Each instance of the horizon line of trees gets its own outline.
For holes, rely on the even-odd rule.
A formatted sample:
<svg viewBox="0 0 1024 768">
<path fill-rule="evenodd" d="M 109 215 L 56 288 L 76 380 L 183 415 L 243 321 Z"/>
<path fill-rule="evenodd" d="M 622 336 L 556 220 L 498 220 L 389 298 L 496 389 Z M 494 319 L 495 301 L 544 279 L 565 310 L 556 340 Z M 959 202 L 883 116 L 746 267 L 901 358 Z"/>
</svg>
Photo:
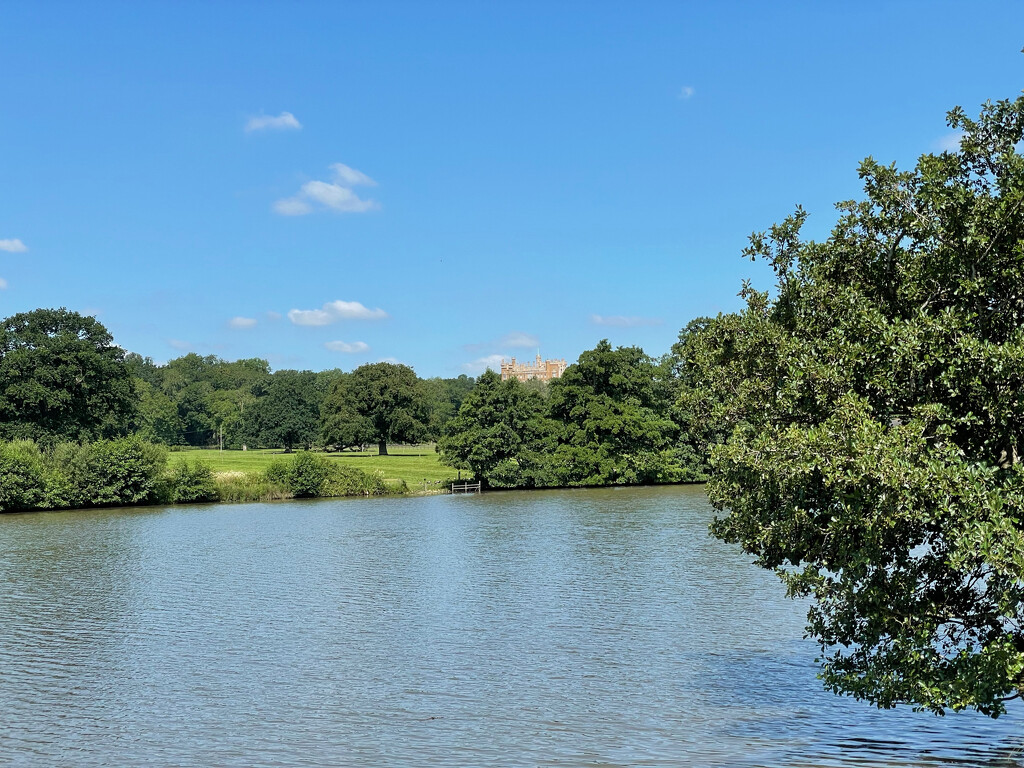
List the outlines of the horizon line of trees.
<svg viewBox="0 0 1024 768">
<path fill-rule="evenodd" d="M 384 456 L 389 443 L 437 442 L 442 460 L 454 468 L 467 469 L 489 487 L 537 487 L 698 481 L 706 478 L 706 445 L 694 441 L 698 433 L 677 401 L 684 374 L 679 355 L 684 337 L 710 321 L 699 318 L 684 329 L 672 351 L 655 360 L 638 347 L 613 347 L 604 339 L 551 383 L 504 381 L 490 369 L 480 377 L 419 378 L 409 366 L 382 362 L 362 365 L 349 372 L 336 369 L 317 372 L 285 369 L 271 372 L 268 361 L 256 358 L 232 361 L 189 353 L 159 366 L 149 358 L 122 350 L 99 321 L 64 309 L 39 309 L 0 320 L 0 440 L 32 439 L 44 445 L 135 435 L 149 442 L 170 446 L 347 450 L 375 444 Z"/>
<path fill-rule="evenodd" d="M 0 320 L 0 440 L 30 439 L 46 444 L 137 435 L 157 445 L 203 447 L 254 447 L 350 449 L 376 443 L 384 454 L 388 443 L 435 441 L 476 381 L 471 376 L 420 379 L 409 366 L 387 363 L 367 364 L 347 373 L 338 369 L 321 371 L 271 370 L 268 361 L 257 358 L 232 361 L 190 353 L 160 365 L 138 354 L 123 351 L 99 320 L 64 309 L 37 309 Z"/>
</svg>

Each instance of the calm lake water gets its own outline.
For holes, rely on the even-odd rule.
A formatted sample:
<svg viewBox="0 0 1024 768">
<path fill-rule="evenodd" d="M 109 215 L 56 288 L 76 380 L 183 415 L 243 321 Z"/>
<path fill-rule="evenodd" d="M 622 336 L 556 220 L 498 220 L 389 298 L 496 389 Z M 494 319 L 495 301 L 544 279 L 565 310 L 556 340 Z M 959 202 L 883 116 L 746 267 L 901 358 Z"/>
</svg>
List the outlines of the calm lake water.
<svg viewBox="0 0 1024 768">
<path fill-rule="evenodd" d="M 20 766 L 815 766 L 1024 766 L 1024 709 L 998 721 L 967 714 L 938 718 L 903 710 L 884 712 L 823 692 L 815 677 L 814 646 L 802 638 L 804 607 L 783 598 L 781 584 L 737 552 L 706 535 L 712 513 L 700 487 L 488 494 L 482 496 L 297 502 L 0 516 L 0 764 Z"/>
</svg>

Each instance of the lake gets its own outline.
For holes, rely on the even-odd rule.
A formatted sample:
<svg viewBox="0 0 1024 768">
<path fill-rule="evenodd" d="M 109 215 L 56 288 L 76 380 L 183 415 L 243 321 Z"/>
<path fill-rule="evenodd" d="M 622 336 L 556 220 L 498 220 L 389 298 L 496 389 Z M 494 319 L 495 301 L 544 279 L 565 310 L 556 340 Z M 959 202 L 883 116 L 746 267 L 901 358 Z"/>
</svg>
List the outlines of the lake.
<svg viewBox="0 0 1024 768">
<path fill-rule="evenodd" d="M 815 676 L 815 646 L 802 638 L 805 606 L 786 600 L 778 580 L 706 533 L 713 514 L 700 487 L 493 493 L 477 496 L 338 500 L 0 515 L 0 764 L 20 766 L 850 766 L 1024 766 L 1021 706 L 997 721 L 968 713 L 941 718 L 906 710 L 884 711 L 824 692 Z"/>
</svg>

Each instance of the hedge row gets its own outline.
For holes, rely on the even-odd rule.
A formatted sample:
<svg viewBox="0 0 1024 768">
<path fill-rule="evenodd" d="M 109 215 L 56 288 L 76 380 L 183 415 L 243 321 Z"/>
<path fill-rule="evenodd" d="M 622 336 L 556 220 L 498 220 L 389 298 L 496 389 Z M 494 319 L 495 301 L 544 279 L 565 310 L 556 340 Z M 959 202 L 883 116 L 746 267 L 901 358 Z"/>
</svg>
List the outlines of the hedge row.
<svg viewBox="0 0 1024 768">
<path fill-rule="evenodd" d="M 406 490 L 389 488 L 378 475 L 370 475 L 358 469 L 332 462 L 321 456 L 303 452 L 291 458 L 276 461 L 265 471 L 216 477 L 208 465 L 201 462 L 178 461 L 169 468 L 166 449 L 133 437 L 81 444 L 64 443 L 47 450 L 28 440 L 0 443 L 0 512 L 5 511 L 224 501 L 251 501 L 298 497 L 381 495 Z"/>
</svg>

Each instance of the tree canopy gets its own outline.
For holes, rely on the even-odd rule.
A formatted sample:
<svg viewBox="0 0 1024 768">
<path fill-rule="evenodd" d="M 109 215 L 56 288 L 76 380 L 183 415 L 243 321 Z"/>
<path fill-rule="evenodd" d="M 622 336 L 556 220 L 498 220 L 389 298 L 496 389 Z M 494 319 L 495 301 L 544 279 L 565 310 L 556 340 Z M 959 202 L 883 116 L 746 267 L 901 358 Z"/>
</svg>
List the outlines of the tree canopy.
<svg viewBox="0 0 1024 768">
<path fill-rule="evenodd" d="M 115 345 L 107 329 L 97 319 L 62 309 L 37 309 L 7 317 L 0 325 L 0 438 L 28 438 L 50 441 L 57 439 L 85 440 L 124 433 L 134 410 L 133 388 L 123 349 Z"/>
<path fill-rule="evenodd" d="M 404 365 L 382 362 L 360 366 L 336 384 L 324 404 L 322 416 L 326 425 L 338 434 L 344 419 L 350 416 L 356 421 L 352 429 L 378 443 L 379 455 L 386 455 L 388 442 L 416 442 L 427 436 L 429 416 L 427 403 L 418 378 L 412 368 Z"/>
<path fill-rule="evenodd" d="M 242 418 L 241 433 L 244 439 L 256 445 L 278 446 L 290 450 L 296 446 L 309 447 L 316 441 L 322 397 L 322 391 L 317 385 L 317 375 L 309 371 L 280 370 L 274 373 L 267 384 L 265 394 L 253 403 Z"/>
<path fill-rule="evenodd" d="M 753 554 L 760 565 L 777 571 L 793 596 L 810 597 L 809 632 L 821 643 L 824 681 L 829 688 L 887 707 L 903 702 L 937 712 L 973 707 L 996 716 L 1024 687 L 1024 468 L 1021 463 L 1024 423 L 1024 159 L 1016 149 L 1024 133 L 1024 97 L 986 105 L 977 121 L 954 109 L 948 124 L 964 134 L 959 151 L 922 156 L 910 172 L 867 159 L 860 166 L 865 198 L 839 204 L 840 220 L 824 243 L 802 239 L 803 210 L 765 233 L 753 235 L 746 256 L 768 260 L 778 278 L 774 295 L 744 286 L 745 311 L 719 318 L 685 342 L 691 376 L 679 398 L 691 412 L 721 422 L 729 439 L 714 449 L 709 498 L 725 515 L 715 522 L 714 533 Z"/>
<path fill-rule="evenodd" d="M 558 447 L 551 465 L 561 485 L 596 485 L 616 483 L 666 482 L 675 479 L 675 465 L 672 450 L 677 428 L 669 416 L 673 391 L 667 372 L 638 347 L 613 347 L 603 339 L 594 349 L 583 352 L 576 363 L 568 367 L 562 377 L 551 381 L 548 404 L 551 417 L 561 424 Z"/>
<path fill-rule="evenodd" d="M 469 392 L 455 418 L 449 422 L 445 436 L 438 442 L 438 450 L 443 461 L 456 468 L 469 470 L 484 483 L 498 487 L 527 487 L 544 484 L 537 475 L 543 473 L 550 444 L 551 426 L 546 419 L 543 398 L 534 390 L 529 389 L 515 379 L 504 381 L 494 371 L 488 370 L 478 378 L 476 387 Z"/>
</svg>

